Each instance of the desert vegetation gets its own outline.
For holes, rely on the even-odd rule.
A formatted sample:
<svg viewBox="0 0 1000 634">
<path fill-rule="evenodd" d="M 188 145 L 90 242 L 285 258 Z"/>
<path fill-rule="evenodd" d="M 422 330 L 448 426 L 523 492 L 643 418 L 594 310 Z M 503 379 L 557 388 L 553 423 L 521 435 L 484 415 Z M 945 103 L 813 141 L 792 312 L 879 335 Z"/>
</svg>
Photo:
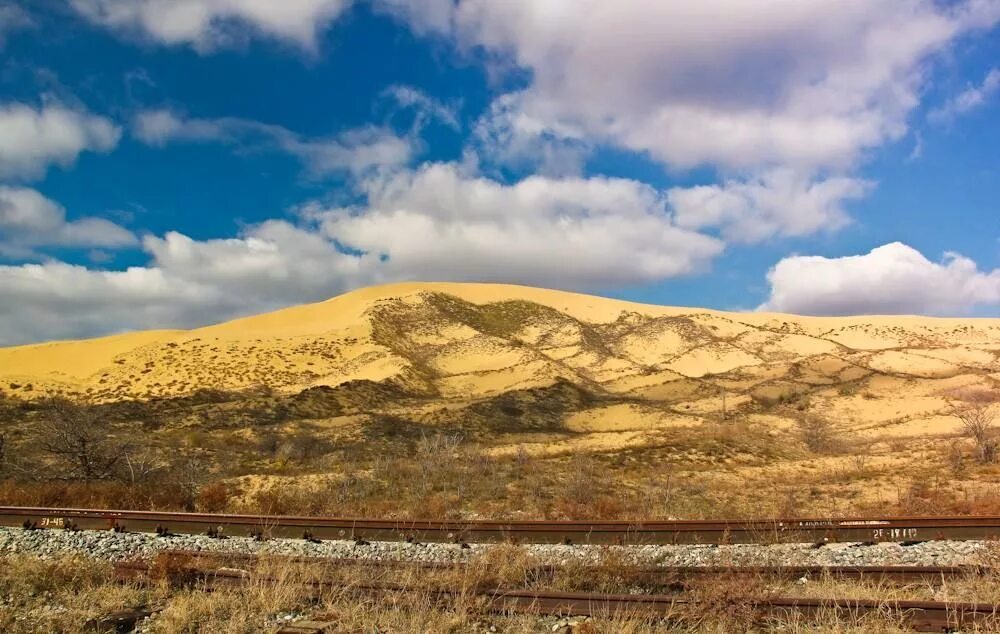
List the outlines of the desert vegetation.
<svg viewBox="0 0 1000 634">
<path fill-rule="evenodd" d="M 988 320 L 821 320 L 760 314 L 742 315 L 639 306 L 546 291 L 468 286 L 451 286 L 344 299 L 162 338 L 132 335 L 81 344 L 67 357 L 58 345 L 0 350 L 0 504 L 413 518 L 608 519 L 999 513 L 1000 323 Z M 445 606 L 432 602 L 417 578 L 408 591 L 374 601 L 342 590 L 307 594 L 294 581 L 301 571 L 271 571 L 249 586 L 208 595 L 196 589 L 113 584 L 107 564 L 95 560 L 6 555 L 0 563 L 0 631 L 32 631 L 21 618 L 26 614 L 50 631 L 75 631 L 86 618 L 139 603 L 158 607 L 153 632 L 256 632 L 285 615 L 332 615 L 343 631 L 552 631 L 553 624 L 533 617 L 483 614 L 470 595 Z M 893 620 L 765 623 L 743 600 L 748 594 L 930 598 L 931 589 L 848 586 L 829 578 L 794 587 L 740 579 L 689 590 L 711 607 L 666 620 L 596 619 L 567 632 L 809 631 L 886 632 L 899 626 Z M 503 545 L 453 583 L 532 584 L 529 555 L 515 545 Z M 599 574 L 568 569 L 545 583 L 560 589 L 612 591 L 623 589 L 623 563 L 608 549 Z M 999 601 L 996 580 L 951 581 L 932 596 Z"/>
<path fill-rule="evenodd" d="M 779 431 L 744 413 L 694 426 L 646 431 L 643 444 L 633 447 L 572 447 L 563 451 L 537 451 L 550 438 L 575 437 L 562 422 L 580 408 L 622 400 L 594 395 L 567 384 L 506 394 L 426 419 L 401 415 L 357 415 L 353 426 L 329 426 L 330 415 L 365 411 L 367 399 L 385 389 L 364 382 L 333 388 L 314 388 L 290 395 L 262 389 L 243 392 L 214 392 L 170 399 L 90 404 L 60 399 L 3 398 L 5 448 L 0 483 L 0 504 L 114 506 L 171 510 L 451 518 L 640 518 L 858 514 L 886 512 L 961 513 L 1000 511 L 1000 494 L 988 481 L 996 466 L 983 449 L 996 443 L 984 398 L 956 406 L 954 417 L 963 424 L 947 443 L 918 440 L 867 443 L 818 414 L 799 412 L 796 403 L 758 406 L 766 412 L 786 411 L 795 423 Z M 964 426 L 966 417 L 977 423 L 974 434 Z M 899 466 L 907 465 L 908 478 L 898 477 Z"/>
<path fill-rule="evenodd" d="M 108 564 L 76 557 L 49 562 L 25 557 L 6 558 L 1 583 L 9 603 L 0 608 L 0 623 L 6 631 L 38 631 L 30 628 L 44 625 L 47 631 L 75 631 L 79 624 L 107 612 L 131 606 L 156 604 L 160 609 L 153 631 L 164 632 L 204 631 L 207 626 L 218 632 L 256 632 L 286 614 L 318 613 L 344 624 L 338 631 L 356 631 L 349 628 L 377 626 L 390 631 L 456 631 L 464 626 L 473 632 L 479 624 L 484 632 L 490 620 L 502 626 L 504 631 L 543 631 L 539 619 L 491 617 L 478 612 L 474 598 L 459 599 L 448 607 L 438 607 L 432 597 L 419 591 L 433 585 L 432 579 L 416 579 L 399 571 L 396 582 L 411 586 L 412 591 L 393 593 L 376 601 L 360 599 L 348 590 L 330 589 L 317 594 L 297 584 L 310 578 L 308 571 L 279 569 L 265 563 L 253 572 L 262 580 L 235 591 L 207 594 L 197 589 L 174 591 L 165 584 L 149 588 L 114 585 Z M 714 620 L 721 626 L 750 621 L 750 610 L 720 601 L 718 615 L 678 615 L 673 625 L 622 619 L 603 623 L 596 621 L 583 631 L 621 631 L 621 626 L 633 631 L 691 631 L 695 628 L 682 626 L 685 617 L 704 626 Z M 485 580 L 487 567 L 476 566 L 454 578 L 435 580 L 466 588 Z M 507 562 L 500 576 L 516 587 L 520 585 L 516 576 L 526 557 Z M 554 585 L 577 585 L 575 576 L 558 579 Z M 33 623 L 19 623 L 17 619 L 34 618 Z M 74 583 L 78 591 L 65 592 Z"/>
<path fill-rule="evenodd" d="M 994 411 L 994 406 L 1000 401 L 1000 397 L 996 392 L 989 390 L 965 390 L 955 394 L 954 416 L 960 420 L 964 434 L 971 440 L 974 446 L 974 454 L 977 461 L 983 464 L 992 464 L 998 461 L 998 442 L 995 422 L 998 416 Z"/>
<path fill-rule="evenodd" d="M 909 631 L 891 613 L 858 619 L 832 610 L 816 622 L 807 622 L 796 616 L 766 614 L 754 607 L 753 600 L 789 596 L 829 599 L 859 598 L 885 601 L 962 599 L 966 601 L 995 602 L 1000 594 L 1000 578 L 976 576 L 948 578 L 932 587 L 924 584 L 897 585 L 878 582 L 845 582 L 824 575 L 806 581 L 737 575 L 688 584 L 683 596 L 693 604 L 680 604 L 668 619 L 623 615 L 566 620 L 484 612 L 481 601 L 470 591 L 460 591 L 443 602 L 434 595 L 435 588 L 494 588 L 606 592 L 619 590 L 629 570 L 612 547 L 603 551 L 595 565 L 562 567 L 550 575 L 536 575 L 539 563 L 524 547 L 502 543 L 461 568 L 432 571 L 405 568 L 379 569 L 339 566 L 332 578 L 330 568 L 265 557 L 256 562 L 233 564 L 246 571 L 247 584 L 207 593 L 194 581 L 186 586 L 168 582 L 185 564 L 167 557 L 158 558 L 151 571 L 152 584 L 116 583 L 109 563 L 80 556 L 68 556 L 45 560 L 28 555 L 11 555 L 0 558 L 0 627 L 6 632 L 77 632 L 81 624 L 117 610 L 147 606 L 157 611 L 148 631 L 165 634 L 206 631 L 238 634 L 264 631 L 287 619 L 307 617 L 335 623 L 333 631 L 536 632 L 588 633 L 613 632 L 658 633 L 764 631 L 862 633 Z M 354 591 L 355 586 L 389 581 L 397 589 L 373 595 Z M 631 592 L 677 593 L 673 586 L 631 584 Z"/>
</svg>

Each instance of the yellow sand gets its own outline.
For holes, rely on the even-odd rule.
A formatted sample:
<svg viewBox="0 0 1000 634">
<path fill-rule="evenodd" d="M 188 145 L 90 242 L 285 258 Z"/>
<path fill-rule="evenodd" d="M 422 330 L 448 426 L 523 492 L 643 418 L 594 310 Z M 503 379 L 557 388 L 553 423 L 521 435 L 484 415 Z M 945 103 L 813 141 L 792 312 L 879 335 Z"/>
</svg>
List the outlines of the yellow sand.
<svg viewBox="0 0 1000 634">
<path fill-rule="evenodd" d="M 166 330 L 131 333 L 83 341 L 0 348 L 0 390 L 28 397 L 60 392 L 102 400 L 185 394 L 200 388 L 238 389 L 263 384 L 287 391 L 360 379 L 418 378 L 438 389 L 437 407 L 568 380 L 598 394 L 615 394 L 667 405 L 687 421 L 718 415 L 721 387 L 725 387 L 730 414 L 758 415 L 757 402 L 749 395 L 811 393 L 795 412 L 822 412 L 843 425 L 861 430 L 890 425 L 938 429 L 934 422 L 948 403 L 942 391 L 1000 378 L 1000 319 L 941 319 L 907 316 L 820 318 L 764 313 L 741 313 L 639 304 L 573 293 L 511 285 L 407 283 L 361 289 L 328 300 L 188 331 Z M 572 417 L 566 424 L 585 434 L 573 443 L 601 448 L 612 442 L 636 443 L 647 429 L 676 424 L 672 417 L 639 405 L 597 408 Z M 511 300 L 536 303 L 546 310 L 475 317 L 475 310 L 445 311 L 429 300 L 429 293 L 442 293 L 477 306 Z"/>
<path fill-rule="evenodd" d="M 84 379 L 110 365 L 117 356 L 137 349 L 147 344 L 169 341 L 181 335 L 183 331 L 152 330 L 118 335 L 89 340 L 45 343 L 16 347 L 0 348 L 0 376 L 15 375 L 26 377 L 40 377 L 53 374 L 69 378 Z"/>
<path fill-rule="evenodd" d="M 906 374 L 914 376 L 929 377 L 936 377 L 953 376 L 961 369 L 954 364 L 942 359 L 903 351 L 892 350 L 879 353 L 873 356 L 868 363 L 872 369 L 888 373 Z"/>
<path fill-rule="evenodd" d="M 564 424 L 568 430 L 576 432 L 613 432 L 697 425 L 703 421 L 695 417 L 683 416 L 635 404 L 615 404 L 576 413 L 568 417 Z"/>
<path fill-rule="evenodd" d="M 652 439 L 640 431 L 623 431 L 621 432 L 605 432 L 584 434 L 556 442 L 535 442 L 491 448 L 485 453 L 498 456 L 511 455 L 522 449 L 529 455 L 536 457 L 544 457 L 585 452 L 596 452 L 607 451 L 624 448 L 634 448 L 649 444 Z"/>
<path fill-rule="evenodd" d="M 727 343 L 717 343 L 692 350 L 669 362 L 666 367 L 685 376 L 694 377 L 701 377 L 711 374 L 721 374 L 742 367 L 760 364 L 761 360 L 757 357 Z"/>
</svg>

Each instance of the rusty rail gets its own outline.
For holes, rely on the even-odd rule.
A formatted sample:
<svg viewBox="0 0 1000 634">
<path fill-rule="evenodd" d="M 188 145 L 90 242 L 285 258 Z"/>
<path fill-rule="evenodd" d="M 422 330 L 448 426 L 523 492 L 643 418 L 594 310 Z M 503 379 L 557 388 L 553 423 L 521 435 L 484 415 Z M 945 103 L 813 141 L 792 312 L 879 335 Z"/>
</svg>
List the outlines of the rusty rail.
<svg viewBox="0 0 1000 634">
<path fill-rule="evenodd" d="M 948 632 L 971 627 L 996 627 L 1000 606 L 959 603 L 916 601 L 880 601 L 852 599 L 748 598 L 741 603 L 755 612 L 758 620 L 781 618 L 812 622 L 820 621 L 831 616 L 856 621 L 871 617 L 897 619 L 903 626 L 918 632 Z M 503 612 L 524 612 L 551 615 L 563 615 L 614 616 L 674 618 L 699 614 L 712 608 L 711 603 L 685 600 L 663 595 L 614 595 L 589 593 L 530 592 L 520 591 L 492 595 L 489 610 Z"/>
<path fill-rule="evenodd" d="M 507 541 L 525 543 L 608 544 L 706 544 L 743 543 L 913 542 L 942 539 L 977 540 L 1000 538 L 1000 516 L 972 516 L 724 520 L 628 521 L 464 521 L 394 520 L 293 516 L 269 516 L 56 508 L 0 507 L 0 526 L 35 528 L 64 528 L 148 532 L 319 539 L 338 539 L 469 543 Z"/>
<path fill-rule="evenodd" d="M 710 612 L 714 607 L 711 601 L 658 594 L 616 594 L 544 591 L 483 586 L 466 587 L 460 590 L 451 588 L 422 588 L 400 584 L 375 582 L 357 583 L 320 580 L 301 583 L 307 587 L 335 589 L 349 595 L 375 595 L 391 593 L 421 593 L 431 599 L 445 603 L 471 598 L 478 609 L 496 614 L 527 613 L 540 615 L 680 619 Z M 893 619 L 909 629 L 920 632 L 947 632 L 970 627 L 983 627 L 992 632 L 1000 622 L 1000 605 L 960 602 L 938 602 L 895 600 L 885 601 L 849 599 L 827 599 L 742 597 L 726 599 L 729 604 L 734 602 L 751 611 L 754 619 L 760 621 L 778 618 L 812 622 L 832 617 L 854 621 L 872 617 Z M 210 591 L 238 588 L 250 583 L 287 582 L 249 574 L 243 570 L 220 568 L 199 571 L 197 587 Z M 116 574 L 120 580 L 141 581 L 148 579 L 149 566 L 140 562 L 124 562 L 116 565 Z M 184 583 L 191 583 L 191 577 L 180 576 Z"/>
<path fill-rule="evenodd" d="M 785 580 L 833 578 L 895 584 L 939 584 L 948 579 L 996 574 L 994 569 L 981 566 L 643 566 L 622 565 L 614 568 L 614 574 L 624 582 L 657 586 L 683 588 L 694 580 L 728 577 L 765 578 L 775 581 Z M 172 549 L 158 552 L 156 558 L 159 562 L 171 561 L 204 570 L 226 567 L 254 568 L 264 563 L 300 564 L 330 571 L 346 568 L 357 567 L 387 570 L 416 569 L 429 572 L 440 571 L 460 571 L 468 567 L 467 563 L 315 557 Z M 556 565 L 537 565 L 524 570 L 526 578 L 541 580 L 554 578 L 564 567 Z M 595 565 L 585 565 L 574 568 L 575 573 L 592 575 L 607 572 L 607 568 Z M 125 569 L 132 565 L 140 572 L 146 570 L 146 564 L 140 561 L 120 564 L 119 568 Z"/>
</svg>

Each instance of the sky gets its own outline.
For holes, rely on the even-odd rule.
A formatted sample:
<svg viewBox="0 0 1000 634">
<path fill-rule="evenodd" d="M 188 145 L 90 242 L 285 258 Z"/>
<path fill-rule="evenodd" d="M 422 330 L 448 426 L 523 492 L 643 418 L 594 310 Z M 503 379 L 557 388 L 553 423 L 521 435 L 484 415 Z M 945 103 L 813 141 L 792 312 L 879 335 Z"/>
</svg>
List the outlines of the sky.
<svg viewBox="0 0 1000 634">
<path fill-rule="evenodd" d="M 192 327 L 329 297 L 363 286 L 409 280 L 505 282 L 572 290 L 649 303 L 823 315 L 866 314 L 1000 315 L 1000 0 L 504 0 L 0 0 L 0 345 L 103 335 L 136 329 Z"/>
</svg>

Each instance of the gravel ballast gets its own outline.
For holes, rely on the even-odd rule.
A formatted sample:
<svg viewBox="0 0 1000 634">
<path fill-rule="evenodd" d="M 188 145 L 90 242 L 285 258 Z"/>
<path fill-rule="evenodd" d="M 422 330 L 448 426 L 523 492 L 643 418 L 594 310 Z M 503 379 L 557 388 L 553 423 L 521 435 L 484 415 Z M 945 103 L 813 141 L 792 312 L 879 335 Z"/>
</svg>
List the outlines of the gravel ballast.
<svg viewBox="0 0 1000 634">
<path fill-rule="evenodd" d="M 881 566 L 885 565 L 940 566 L 977 564 L 988 543 L 980 541 L 950 541 L 940 540 L 906 545 L 890 542 L 876 544 L 836 543 L 817 547 L 811 544 L 740 545 L 661 545 L 605 546 L 532 544 L 522 546 L 528 553 L 549 564 L 597 563 L 612 549 L 618 562 L 652 566 L 765 565 L 808 566 Z M 107 531 L 29 530 L 0 528 L 0 555 L 18 553 L 50 558 L 70 554 L 81 554 L 113 561 L 151 557 L 158 551 L 175 549 L 320 557 L 437 562 L 463 562 L 482 554 L 492 546 L 485 544 L 456 545 L 432 543 L 380 542 L 357 544 L 353 541 L 333 540 L 316 543 L 303 540 L 281 539 L 257 540 L 241 537 L 218 539 L 194 535 L 159 536 L 145 533 L 118 533 Z"/>
</svg>

